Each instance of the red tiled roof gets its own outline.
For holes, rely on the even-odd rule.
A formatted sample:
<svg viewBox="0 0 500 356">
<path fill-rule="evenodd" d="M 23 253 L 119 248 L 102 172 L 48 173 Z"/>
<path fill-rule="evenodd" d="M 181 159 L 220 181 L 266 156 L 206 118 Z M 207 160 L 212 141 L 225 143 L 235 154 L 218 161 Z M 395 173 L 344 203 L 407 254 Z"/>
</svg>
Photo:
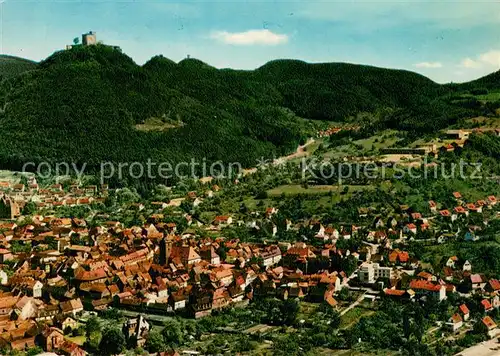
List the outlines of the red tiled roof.
<svg viewBox="0 0 500 356">
<path fill-rule="evenodd" d="M 443 210 L 439 212 L 441 216 L 448 217 L 451 215 L 449 211 L 450 210 Z"/>
<path fill-rule="evenodd" d="M 398 257 L 401 263 L 402 262 L 407 262 L 409 259 L 409 253 L 405 251 L 403 251 L 399 253 Z"/>
<path fill-rule="evenodd" d="M 385 294 L 391 296 L 401 296 L 405 294 L 405 291 L 403 290 L 390 289 L 386 288 L 384 291 Z"/>
<path fill-rule="evenodd" d="M 397 261 L 398 253 L 397 251 L 392 251 L 389 255 L 388 257 L 390 262 L 394 263 L 395 262 Z"/>
<path fill-rule="evenodd" d="M 63 312 L 70 312 L 83 309 L 83 306 L 81 301 L 80 298 L 76 298 L 78 299 L 74 299 L 64 302 L 63 301 L 60 305 Z"/>
<path fill-rule="evenodd" d="M 403 263 L 407 262 L 409 260 L 409 256 L 408 252 L 404 251 L 394 250 L 389 255 L 389 261 L 395 263 L 393 262 L 399 261 Z"/>
<path fill-rule="evenodd" d="M 450 318 L 453 323 L 458 323 L 463 321 L 461 316 L 459 315 L 461 314 L 456 313 Z"/>
<path fill-rule="evenodd" d="M 465 305 L 467 304 L 463 304 L 459 306 L 460 311 L 464 314 L 464 315 L 469 314 L 469 310 L 467 306 Z"/>
<path fill-rule="evenodd" d="M 481 303 L 486 311 L 487 310 L 488 310 L 492 308 L 492 306 L 489 300 L 485 299 L 484 298 L 481 302 Z"/>
<path fill-rule="evenodd" d="M 489 330 L 493 329 L 497 327 L 497 325 L 490 316 L 487 316 L 482 319 L 483 324 L 484 324 L 488 329 Z"/>
<path fill-rule="evenodd" d="M 470 277 L 471 282 L 474 283 L 481 283 L 483 282 L 481 276 L 482 275 L 476 274 L 472 274 Z"/>
<path fill-rule="evenodd" d="M 430 279 L 434 276 L 430 273 L 425 271 L 423 271 L 417 274 L 419 275 L 416 276 L 427 279 Z"/>
<path fill-rule="evenodd" d="M 287 255 L 291 255 L 295 256 L 296 255 L 302 257 L 311 257 L 312 251 L 311 252 L 309 248 L 304 248 L 292 247 L 294 248 L 290 248 L 286 253 Z"/>
<path fill-rule="evenodd" d="M 456 291 L 456 289 L 455 285 L 451 284 L 447 284 L 445 285 L 446 291 L 447 293 L 451 293 Z"/>
<path fill-rule="evenodd" d="M 489 279 L 489 284 L 494 291 L 496 291 L 500 290 L 500 281 L 496 279 L 491 279 L 490 281 Z"/>
<path fill-rule="evenodd" d="M 91 271 L 80 270 L 76 275 L 75 278 L 78 280 L 85 281 L 89 281 L 101 279 L 107 277 L 107 273 L 106 272 L 103 268 L 99 268 Z"/>
<path fill-rule="evenodd" d="M 434 283 L 423 280 L 412 280 L 410 283 L 410 288 L 414 290 L 424 290 L 436 292 L 440 291 L 440 290 L 442 286 L 438 284 L 434 284 Z"/>
</svg>

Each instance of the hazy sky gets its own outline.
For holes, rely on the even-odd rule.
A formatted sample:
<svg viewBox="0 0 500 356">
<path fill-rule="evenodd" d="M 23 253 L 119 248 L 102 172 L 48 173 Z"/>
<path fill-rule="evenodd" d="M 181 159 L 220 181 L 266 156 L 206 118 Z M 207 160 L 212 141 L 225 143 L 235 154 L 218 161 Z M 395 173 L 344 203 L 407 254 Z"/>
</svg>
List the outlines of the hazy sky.
<svg viewBox="0 0 500 356">
<path fill-rule="evenodd" d="M 99 40 L 119 46 L 138 63 L 142 64 L 153 55 L 160 54 L 177 61 L 190 55 L 217 67 L 252 69 L 276 58 L 295 58 L 313 62 L 350 62 L 417 71 L 439 82 L 459 82 L 469 80 L 500 69 L 500 1 L 404 1 L 400 0 L 384 1 L 218 1 L 112 0 L 106 1 L 0 0 L 0 52 L 37 60 L 42 59 L 71 43 L 73 38 L 90 30 L 96 31 Z"/>
</svg>

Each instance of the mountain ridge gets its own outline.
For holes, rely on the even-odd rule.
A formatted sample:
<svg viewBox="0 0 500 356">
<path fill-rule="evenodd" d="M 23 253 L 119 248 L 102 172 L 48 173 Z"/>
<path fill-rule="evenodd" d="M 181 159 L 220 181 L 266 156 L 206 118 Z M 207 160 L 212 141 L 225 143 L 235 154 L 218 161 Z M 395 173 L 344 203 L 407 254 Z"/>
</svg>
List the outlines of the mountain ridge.
<svg viewBox="0 0 500 356">
<path fill-rule="evenodd" d="M 0 107 L 6 108 L 0 114 L 0 123 L 4 129 L 5 137 L 0 143 L 0 167 L 17 169 L 26 161 L 48 161 L 53 163 L 59 160 L 97 164 L 102 161 L 143 161 L 149 158 L 159 161 L 185 161 L 192 157 L 205 158 L 209 161 L 241 162 L 243 166 L 253 166 L 258 158 L 279 156 L 290 152 L 318 129 L 312 120 L 329 121 L 344 121 L 360 112 L 385 112 L 380 120 L 372 123 L 373 129 L 381 125 L 420 133 L 444 127 L 464 117 L 480 112 L 480 108 L 457 105 L 450 99 L 465 87 L 438 84 L 414 72 L 343 63 L 308 63 L 296 60 L 275 60 L 253 71 L 214 68 L 200 60 L 189 58 L 177 63 L 162 56 L 155 56 L 140 67 L 130 57 L 111 47 L 96 45 L 56 52 L 24 74 L 5 79 L 0 87 Z M 134 130 L 135 126 L 151 119 L 184 124 L 162 132 Z"/>
</svg>

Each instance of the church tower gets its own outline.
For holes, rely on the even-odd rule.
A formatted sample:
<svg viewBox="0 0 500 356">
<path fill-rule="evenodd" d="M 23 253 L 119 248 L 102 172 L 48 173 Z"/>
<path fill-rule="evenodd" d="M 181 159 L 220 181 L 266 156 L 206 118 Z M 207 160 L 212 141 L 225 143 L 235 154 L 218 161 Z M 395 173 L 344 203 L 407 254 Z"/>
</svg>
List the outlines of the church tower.
<svg viewBox="0 0 500 356">
<path fill-rule="evenodd" d="M 170 256 L 172 248 L 172 241 L 167 237 L 169 236 L 166 236 L 161 240 L 160 245 L 160 250 L 159 261 L 160 265 L 165 265 L 168 263 Z"/>
</svg>

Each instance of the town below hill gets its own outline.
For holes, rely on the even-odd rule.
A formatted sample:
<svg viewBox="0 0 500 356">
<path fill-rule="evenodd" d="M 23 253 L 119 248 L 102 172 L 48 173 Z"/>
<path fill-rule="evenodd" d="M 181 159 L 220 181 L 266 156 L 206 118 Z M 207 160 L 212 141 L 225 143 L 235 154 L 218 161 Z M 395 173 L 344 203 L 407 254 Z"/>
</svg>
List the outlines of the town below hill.
<svg viewBox="0 0 500 356">
<path fill-rule="evenodd" d="M 3 354 L 53 352 L 66 355 L 121 354 L 128 349 L 140 354 L 174 355 L 184 353 L 218 354 L 222 344 L 225 353 L 302 355 L 308 352 L 327 352 L 335 355 L 351 350 L 365 354 L 399 354 L 400 348 L 429 355 L 452 355 L 468 347 L 499 336 L 500 278 L 500 209 L 498 184 L 491 180 L 479 182 L 450 178 L 445 182 L 439 178 L 407 180 L 388 176 L 381 182 L 353 182 L 320 186 L 311 179 L 304 183 L 298 157 L 260 167 L 251 173 L 235 178 L 188 180 L 172 187 L 157 185 L 146 197 L 129 188 L 115 189 L 105 185 L 83 183 L 69 177 L 56 184 L 30 174 L 4 175 L 1 182 L 0 264 L 2 317 L 0 321 Z M 443 140 L 463 140 L 467 142 L 450 151 L 446 143 L 427 158 L 437 164 L 476 152 L 478 139 L 499 140 L 492 132 L 465 129 L 443 132 Z M 359 131 L 348 128 L 323 131 L 302 153 L 306 158 L 317 157 L 344 149 L 327 145 L 346 134 L 359 135 Z M 379 152 L 380 158 L 394 154 Z"/>
</svg>

